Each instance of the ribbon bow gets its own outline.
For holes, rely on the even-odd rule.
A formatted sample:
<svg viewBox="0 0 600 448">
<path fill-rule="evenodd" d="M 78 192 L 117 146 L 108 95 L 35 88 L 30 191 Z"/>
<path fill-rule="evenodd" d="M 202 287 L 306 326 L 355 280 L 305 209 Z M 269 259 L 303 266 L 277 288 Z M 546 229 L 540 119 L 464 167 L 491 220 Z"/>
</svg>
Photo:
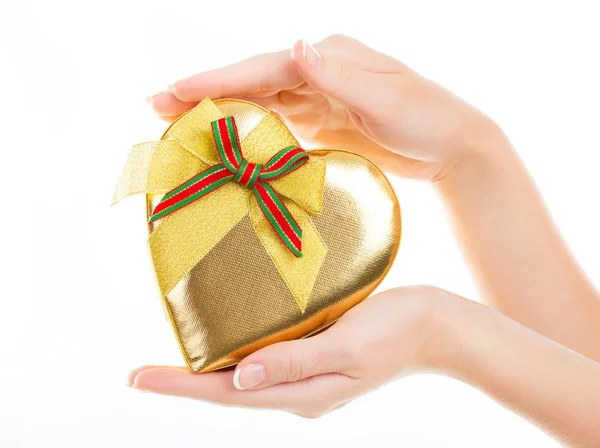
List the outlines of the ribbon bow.
<svg viewBox="0 0 600 448">
<path fill-rule="evenodd" d="M 211 123 L 213 137 L 222 163 L 212 166 L 165 194 L 154 210 L 149 223 L 156 221 L 212 192 L 232 180 L 247 189 L 252 191 L 261 210 L 281 240 L 296 257 L 302 257 L 301 246 L 302 230 L 280 198 L 268 182 L 281 178 L 298 169 L 308 161 L 308 154 L 301 148 L 295 145 L 288 146 L 277 153 L 263 165 L 250 162 L 244 158 L 234 116 L 228 116 Z"/>
<path fill-rule="evenodd" d="M 306 309 L 311 292 L 328 250 L 309 216 L 319 214 L 322 207 L 325 178 L 325 163 L 317 156 L 309 157 L 283 123 L 275 115 L 267 114 L 249 130 L 247 119 L 240 139 L 234 118 L 226 116 L 215 104 L 207 98 L 172 124 L 161 140 L 139 144 L 133 147 L 116 188 L 113 204 L 132 194 L 163 195 L 148 220 L 152 223 L 149 245 L 161 294 L 165 297 L 243 218 L 248 217 L 255 233 L 302 312 Z"/>
</svg>

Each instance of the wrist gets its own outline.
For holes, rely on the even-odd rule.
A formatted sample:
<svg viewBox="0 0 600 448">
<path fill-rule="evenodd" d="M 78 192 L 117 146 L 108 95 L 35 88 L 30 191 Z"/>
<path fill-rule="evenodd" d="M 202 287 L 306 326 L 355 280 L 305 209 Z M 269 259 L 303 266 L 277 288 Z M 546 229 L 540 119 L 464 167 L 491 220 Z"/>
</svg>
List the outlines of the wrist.
<svg viewBox="0 0 600 448">
<path fill-rule="evenodd" d="M 502 171 L 508 162 L 516 160 L 517 156 L 510 142 L 500 127 L 493 121 L 486 118 L 484 123 L 472 127 L 477 130 L 469 131 L 464 141 L 464 147 L 447 167 L 432 182 L 436 190 L 442 194 L 454 194 L 461 191 L 470 191 L 478 189 L 486 180 L 493 178 L 495 172 Z"/>
<path fill-rule="evenodd" d="M 431 329 L 427 345 L 426 358 L 423 364 L 426 369 L 430 371 L 463 380 L 467 379 L 476 360 L 477 348 L 485 336 L 482 332 L 482 322 L 486 321 L 494 311 L 483 305 L 440 289 L 431 313 Z"/>
</svg>

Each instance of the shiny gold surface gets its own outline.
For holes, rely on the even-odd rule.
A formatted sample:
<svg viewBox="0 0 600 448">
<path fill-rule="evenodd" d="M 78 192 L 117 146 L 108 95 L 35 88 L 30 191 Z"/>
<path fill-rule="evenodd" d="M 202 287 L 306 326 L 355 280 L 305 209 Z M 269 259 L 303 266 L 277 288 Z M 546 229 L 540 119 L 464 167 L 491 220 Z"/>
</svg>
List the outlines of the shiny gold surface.
<svg viewBox="0 0 600 448">
<path fill-rule="evenodd" d="M 351 307 L 369 295 L 389 270 L 398 248 L 401 231 L 400 209 L 392 188 L 385 177 L 375 165 L 358 155 L 338 150 L 315 150 L 310 155 L 327 163 L 322 212 L 310 218 L 329 250 L 318 275 L 305 313 L 300 312 L 289 291 L 257 236 L 248 215 L 244 216 L 185 277 L 166 295 L 165 304 L 183 353 L 190 368 L 197 372 L 209 371 L 235 364 L 248 354 L 268 344 L 306 336 L 332 323 Z M 240 138 L 244 138 L 267 112 L 263 109 L 249 103 L 233 100 L 223 100 L 215 102 L 226 115 L 235 115 L 239 128 Z M 160 196 L 148 198 L 154 204 Z"/>
</svg>

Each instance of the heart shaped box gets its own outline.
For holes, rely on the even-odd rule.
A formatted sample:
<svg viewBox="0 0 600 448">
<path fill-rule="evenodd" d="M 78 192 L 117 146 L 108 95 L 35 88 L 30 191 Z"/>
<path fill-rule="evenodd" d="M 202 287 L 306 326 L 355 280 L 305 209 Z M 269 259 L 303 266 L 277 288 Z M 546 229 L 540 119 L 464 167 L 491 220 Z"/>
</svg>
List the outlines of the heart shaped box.
<svg viewBox="0 0 600 448">
<path fill-rule="evenodd" d="M 248 216 L 241 219 L 177 284 L 164 298 L 164 305 L 187 365 L 193 372 L 206 372 L 234 365 L 251 353 L 273 343 L 306 337 L 331 325 L 346 311 L 366 298 L 384 278 L 391 266 L 399 246 L 401 231 L 400 207 L 392 187 L 382 171 L 366 158 L 350 152 L 333 149 L 308 150 L 310 158 L 324 160 L 326 169 L 322 211 L 310 218 L 327 247 L 327 254 L 319 270 L 305 310 L 301 311 L 256 235 Z M 213 102 L 225 116 L 234 116 L 241 140 L 270 112 L 255 104 L 239 100 L 224 99 Z M 147 194 L 147 216 L 161 200 L 162 194 Z M 169 131 L 175 123 L 163 135 L 162 140 L 170 140 Z M 154 231 L 156 225 L 149 225 L 150 232 Z"/>
</svg>

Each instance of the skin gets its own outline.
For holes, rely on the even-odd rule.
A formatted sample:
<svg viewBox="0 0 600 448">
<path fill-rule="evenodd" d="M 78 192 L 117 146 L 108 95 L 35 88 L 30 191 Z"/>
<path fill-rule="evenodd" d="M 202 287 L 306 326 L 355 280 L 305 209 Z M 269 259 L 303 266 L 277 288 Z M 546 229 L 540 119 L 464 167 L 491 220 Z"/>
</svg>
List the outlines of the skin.
<svg viewBox="0 0 600 448">
<path fill-rule="evenodd" d="M 226 405 L 285 410 L 306 417 L 316 417 L 343 406 L 347 402 L 394 379 L 425 370 L 455 377 L 480 389 L 509 408 L 522 415 L 570 446 L 600 446 L 600 297 L 578 267 L 556 229 L 530 177 L 502 130 L 481 112 L 398 61 L 345 36 L 333 36 L 313 46 L 298 41 L 291 50 L 257 56 L 235 64 L 178 81 L 167 90 L 148 98 L 155 111 L 169 122 L 205 98 L 239 97 L 255 102 L 279 114 L 296 136 L 317 146 L 340 147 L 365 154 L 390 174 L 431 182 L 446 206 L 458 239 L 488 307 L 430 286 L 397 288 L 375 295 L 349 311 L 332 328 L 311 338 L 275 344 L 251 354 L 234 370 L 197 375 L 178 367 L 144 366 L 130 373 L 129 384 L 138 389 L 193 398 Z"/>
</svg>

